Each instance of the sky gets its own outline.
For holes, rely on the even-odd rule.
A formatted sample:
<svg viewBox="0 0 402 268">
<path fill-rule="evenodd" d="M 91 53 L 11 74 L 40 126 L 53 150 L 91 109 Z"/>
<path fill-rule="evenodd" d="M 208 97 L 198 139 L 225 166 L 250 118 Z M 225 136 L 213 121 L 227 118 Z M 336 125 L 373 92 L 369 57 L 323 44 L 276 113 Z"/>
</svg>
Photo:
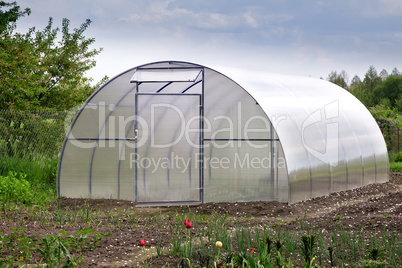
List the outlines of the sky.
<svg viewBox="0 0 402 268">
<path fill-rule="evenodd" d="M 395 67 L 402 72 L 402 0 L 396 0 L 257 0 L 112 0 L 16 0 L 22 8 L 31 7 L 32 14 L 17 21 L 18 31 L 23 32 L 31 26 L 42 30 L 47 24 L 49 17 L 54 18 L 54 26 L 61 27 L 62 18 L 68 18 L 71 22 L 71 28 L 78 28 L 87 18 L 92 21 L 91 26 L 84 32 L 84 36 L 96 39 L 93 48 L 103 48 L 102 53 L 95 58 L 97 65 L 86 74 L 97 82 L 105 75 L 111 78 L 130 68 L 155 61 L 174 60 L 196 63 L 218 70 L 228 68 L 234 68 L 295 75 L 327 78 L 331 71 L 346 71 L 350 81 L 356 74 L 362 79 L 370 66 L 374 66 L 379 73 L 384 69 L 390 73 Z"/>
</svg>

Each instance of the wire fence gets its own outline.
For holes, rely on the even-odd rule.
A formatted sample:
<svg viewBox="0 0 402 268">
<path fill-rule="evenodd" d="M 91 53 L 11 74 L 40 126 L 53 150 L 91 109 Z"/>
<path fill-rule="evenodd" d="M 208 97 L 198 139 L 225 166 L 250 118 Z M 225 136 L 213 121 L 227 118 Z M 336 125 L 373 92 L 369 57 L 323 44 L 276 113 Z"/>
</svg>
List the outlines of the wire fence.
<svg viewBox="0 0 402 268">
<path fill-rule="evenodd" d="M 401 144 L 402 140 L 401 142 L 402 135 L 401 137 L 401 128 L 397 127 L 398 128 L 384 128 L 380 130 L 382 131 L 386 144 L 387 144 L 387 148 L 389 152 L 395 152 L 395 153 L 399 152 L 402 147 Z"/>
<path fill-rule="evenodd" d="M 26 157 L 30 158 L 40 156 L 51 158 L 57 157 L 62 148 L 62 144 L 69 126 L 72 120 L 75 115 L 68 111 L 46 111 L 42 110 L 30 111 L 0 110 L 0 156 L 19 157 Z"/>
</svg>

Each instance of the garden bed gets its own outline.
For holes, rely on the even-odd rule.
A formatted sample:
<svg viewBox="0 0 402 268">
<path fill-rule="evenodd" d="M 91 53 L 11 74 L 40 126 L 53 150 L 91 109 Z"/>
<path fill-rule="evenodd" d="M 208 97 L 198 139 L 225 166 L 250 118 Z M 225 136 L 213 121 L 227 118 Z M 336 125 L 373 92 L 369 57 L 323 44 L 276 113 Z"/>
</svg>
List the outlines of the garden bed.
<svg viewBox="0 0 402 268">
<path fill-rule="evenodd" d="M 371 185 L 293 204 L 270 202 L 209 203 L 196 206 L 160 207 L 136 207 L 133 202 L 118 200 L 102 200 L 61 198 L 54 202 L 44 206 L 8 205 L 2 209 L 0 221 L 1 254 L 4 262 L 14 266 L 26 264 L 36 264 L 54 261 L 61 263 L 75 262 L 78 266 L 101 267 L 134 267 L 138 266 L 159 267 L 190 267 L 224 266 L 230 264 L 237 265 L 251 263 L 251 257 L 257 263 L 270 262 L 277 268 L 277 261 L 292 262 L 294 267 L 301 267 L 308 257 L 321 267 L 325 267 L 346 265 L 356 267 L 371 265 L 399 266 L 402 261 L 402 173 L 390 173 L 390 182 Z M 313 241 L 311 256 L 302 248 Z M 193 225 L 187 229 L 183 222 L 188 218 Z M 222 242 L 222 248 L 217 248 L 215 244 L 218 240 Z M 147 244 L 143 247 L 139 245 L 141 239 Z M 57 247 L 61 253 L 57 256 Z M 280 252 L 282 260 L 277 256 Z"/>
</svg>

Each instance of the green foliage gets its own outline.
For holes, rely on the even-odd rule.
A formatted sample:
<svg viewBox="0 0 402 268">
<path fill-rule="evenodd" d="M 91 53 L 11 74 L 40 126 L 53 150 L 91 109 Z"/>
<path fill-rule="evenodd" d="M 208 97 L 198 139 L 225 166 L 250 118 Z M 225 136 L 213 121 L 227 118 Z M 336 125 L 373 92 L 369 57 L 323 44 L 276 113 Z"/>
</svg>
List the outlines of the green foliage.
<svg viewBox="0 0 402 268">
<path fill-rule="evenodd" d="M 396 109 L 392 109 L 388 107 L 382 105 L 378 105 L 370 108 L 370 111 L 380 128 L 384 129 L 385 128 L 392 128 L 399 127 L 400 121 L 399 123 L 398 113 Z"/>
<path fill-rule="evenodd" d="M 344 70 L 343 70 L 338 74 L 336 71 L 332 71 L 329 75 L 327 79 L 329 81 L 347 90 L 348 90 L 348 76 Z"/>
<path fill-rule="evenodd" d="M 377 84 L 375 88 L 373 90 L 376 98 L 376 102 L 379 103 L 384 102 L 384 100 L 387 100 L 389 106 L 392 107 L 398 108 L 399 100 L 401 99 L 402 93 L 402 76 L 389 76 L 381 83 Z"/>
<path fill-rule="evenodd" d="M 0 1 L 0 36 L 7 33 L 15 28 L 15 23 L 18 19 L 18 18 L 22 17 L 26 15 L 30 15 L 31 11 L 28 7 L 26 9 L 22 11 L 20 10 L 20 6 L 18 6 L 16 2 L 8 3 L 4 1 Z M 10 8 L 7 10 L 2 10 L 5 8 Z"/>
<path fill-rule="evenodd" d="M 7 249 L 8 250 L 16 250 L 17 255 L 17 259 L 22 262 L 27 266 L 30 261 L 32 257 L 32 254 L 37 243 L 36 241 L 38 237 L 36 235 L 28 236 L 25 234 L 26 228 L 10 228 L 11 233 L 4 235 L 0 234 L 0 266 L 4 267 L 3 265 L 11 264 L 15 264 L 15 260 L 12 258 L 4 258 L 7 257 L 3 255 L 3 250 Z"/>
<path fill-rule="evenodd" d="M 381 78 L 378 74 L 376 69 L 374 66 L 370 66 L 368 70 L 365 75 L 364 80 L 363 78 L 363 83 L 365 87 L 368 91 L 373 91 L 376 86 L 382 82 Z"/>
<path fill-rule="evenodd" d="M 76 267 L 82 260 L 81 253 L 97 248 L 102 238 L 111 236 L 110 234 L 96 233 L 90 239 L 87 235 L 96 232 L 92 229 L 88 228 L 74 232 L 80 236 L 70 235 L 65 231 L 60 231 L 59 235 L 49 234 L 39 240 L 39 237 L 35 235 L 26 235 L 26 228 L 10 228 L 10 232 L 4 235 L 0 233 L 0 267 L 10 267 L 7 265 L 12 265 L 12 267 L 17 267 L 17 264 L 23 263 L 27 266 L 32 266 L 32 255 L 37 252 L 42 256 L 40 263 L 45 262 L 46 267 Z M 13 255 L 9 255 L 11 252 Z"/>
<path fill-rule="evenodd" d="M 388 72 L 383 69 L 379 76 L 374 66 L 370 66 L 362 82 L 357 75 L 353 77 L 350 86 L 350 92 L 364 104 L 368 108 L 378 105 L 388 106 L 392 109 L 395 108 L 399 111 L 402 111 L 402 77 L 396 67 L 389 76 Z M 333 71 L 329 77 L 335 79 Z"/>
<path fill-rule="evenodd" d="M 315 235 L 310 233 L 307 237 L 307 235 L 302 235 L 301 240 L 302 243 L 301 244 L 300 249 L 304 258 L 305 262 L 305 265 L 310 265 L 307 267 L 310 267 L 313 262 L 315 253 L 316 251 L 317 245 L 315 237 Z"/>
<path fill-rule="evenodd" d="M 390 171 L 395 172 L 402 172 L 402 163 L 400 162 L 390 162 Z"/>
<path fill-rule="evenodd" d="M 2 11 L 0 20 L 5 20 L 7 31 L 2 32 L 0 40 L 0 66 L 2 66 L 0 85 L 1 92 L 0 97 L 0 109 L 7 109 L 30 110 L 43 108 L 59 110 L 69 109 L 86 100 L 95 89 L 90 83 L 91 79 L 84 77 L 85 73 L 96 65 L 93 58 L 103 50 L 89 48 L 95 42 L 95 38 L 86 38 L 83 34 L 92 22 L 88 19 L 79 27 L 70 32 L 70 22 L 67 18 L 63 19 L 61 29 L 53 26 L 53 18 L 49 19 L 48 25 L 41 31 L 32 28 L 25 34 L 13 32 L 16 27 L 9 27 L 10 23 L 14 25 L 16 20 L 25 14 L 29 14 L 28 9 L 20 12 L 20 7 L 13 3 L 9 4 L 4 3 L 2 7 L 12 7 L 7 11 Z"/>
<path fill-rule="evenodd" d="M 32 203 L 33 196 L 30 187 L 30 183 L 25 179 L 27 175 L 10 171 L 7 176 L 0 176 L 0 200 L 2 203 L 21 202 L 25 204 L 29 204 Z"/>
<path fill-rule="evenodd" d="M 75 261 L 67 248 L 64 244 L 60 236 L 54 235 L 48 235 L 40 241 L 44 244 L 44 248 L 38 248 L 37 250 L 42 256 L 49 268 L 50 267 L 77 267 L 76 259 Z"/>
<path fill-rule="evenodd" d="M 40 111 L 30 111 L 0 110 L 0 153 L 1 155 L 33 158 L 38 155 L 45 156 L 51 158 L 57 157 L 58 153 L 60 152 L 65 135 L 65 125 L 64 121 L 67 114 L 66 112 Z"/>
<path fill-rule="evenodd" d="M 375 106 L 374 93 L 365 89 L 362 83 L 352 88 L 350 92 L 365 105 L 365 107 L 369 108 L 370 107 Z"/>
<path fill-rule="evenodd" d="M 29 174 L 25 179 L 30 183 L 30 191 L 33 195 L 33 202 L 37 204 L 43 204 L 55 200 L 56 196 L 56 182 L 58 159 L 50 159 L 43 157 L 35 157 L 31 159 L 27 158 L 23 158 L 2 156 L 0 159 L 0 175 L 7 176 L 10 170 L 11 171 L 21 174 Z"/>
<path fill-rule="evenodd" d="M 398 152 L 395 156 L 395 157 L 394 161 L 397 162 L 402 162 L 402 152 Z"/>
</svg>

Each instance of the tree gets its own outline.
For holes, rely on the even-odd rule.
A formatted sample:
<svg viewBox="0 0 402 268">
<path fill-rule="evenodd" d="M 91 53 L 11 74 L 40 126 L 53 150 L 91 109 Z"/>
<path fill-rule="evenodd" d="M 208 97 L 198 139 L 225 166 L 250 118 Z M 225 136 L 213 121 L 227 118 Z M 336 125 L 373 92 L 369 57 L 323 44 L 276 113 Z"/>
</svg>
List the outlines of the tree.
<svg viewBox="0 0 402 268">
<path fill-rule="evenodd" d="M 362 82 L 358 75 L 356 75 L 352 78 L 350 86 L 351 89 L 361 84 Z"/>
<path fill-rule="evenodd" d="M 388 73 L 384 68 L 380 73 L 380 75 L 379 75 L 383 82 L 388 76 Z"/>
<path fill-rule="evenodd" d="M 401 74 L 396 67 L 392 70 L 391 75 L 394 76 L 400 76 Z"/>
<path fill-rule="evenodd" d="M 364 86 L 366 90 L 372 91 L 376 85 L 377 85 L 381 82 L 381 78 L 378 75 L 376 70 L 374 66 L 370 66 L 368 70 L 365 75 L 365 77 L 363 81 Z"/>
<path fill-rule="evenodd" d="M 349 79 L 347 74 L 343 69 L 338 75 L 336 71 L 332 71 L 329 75 L 327 79 L 329 81 L 347 90 L 348 88 L 348 79 Z"/>
<path fill-rule="evenodd" d="M 364 88 L 364 84 L 362 83 L 361 83 L 351 88 L 350 92 L 365 105 L 366 108 L 369 108 L 375 105 L 375 98 L 374 93 L 373 91 L 369 91 Z"/>
<path fill-rule="evenodd" d="M 41 32 L 31 28 L 26 34 L 13 33 L 14 27 L 8 27 L 9 31 L 0 40 L 0 102 L 0 109 L 42 109 L 65 110 L 85 101 L 95 89 L 90 83 L 91 79 L 85 77 L 85 72 L 94 67 L 96 63 L 93 58 L 100 53 L 103 49 L 90 49 L 91 45 L 95 42 L 95 38 L 86 38 L 83 34 L 92 21 L 87 20 L 78 28 L 71 32 L 69 28 L 70 21 L 63 18 L 61 30 L 53 27 L 53 20 L 51 17 L 48 24 Z M 1 6 L 15 8 L 11 13 L 19 17 L 28 13 L 21 12 L 19 7 L 14 3 Z M 10 22 L 15 24 L 15 16 L 8 15 Z M 0 13 L 2 14 L 10 14 L 11 10 Z M 57 37 L 61 31 L 61 38 Z"/>
<path fill-rule="evenodd" d="M 384 82 L 376 86 L 373 91 L 376 97 L 377 103 L 381 103 L 382 101 L 383 100 L 388 99 L 391 107 L 396 107 L 397 105 L 397 100 L 399 100 L 402 95 L 402 77 L 400 76 L 389 76 Z"/>
<path fill-rule="evenodd" d="M 18 18 L 22 17 L 31 13 L 31 10 L 28 8 L 22 11 L 20 10 L 20 6 L 18 6 L 16 2 L 8 3 L 4 1 L 0 1 L 0 36 L 15 29 L 15 24 L 18 19 Z M 3 10 L 1 9 L 6 8 L 9 7 L 9 10 Z"/>
</svg>

